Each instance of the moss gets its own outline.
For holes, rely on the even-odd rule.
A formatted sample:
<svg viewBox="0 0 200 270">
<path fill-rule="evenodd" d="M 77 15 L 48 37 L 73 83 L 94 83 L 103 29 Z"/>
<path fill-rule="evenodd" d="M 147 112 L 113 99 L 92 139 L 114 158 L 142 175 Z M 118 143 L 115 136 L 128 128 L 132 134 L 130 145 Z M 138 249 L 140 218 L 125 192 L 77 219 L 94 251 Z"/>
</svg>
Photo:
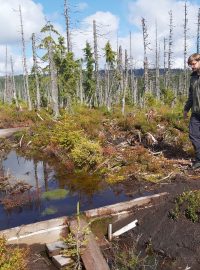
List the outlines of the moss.
<svg viewBox="0 0 200 270">
<path fill-rule="evenodd" d="M 100 238 L 105 236 L 107 233 L 108 228 L 108 224 L 112 223 L 113 219 L 113 217 L 104 217 L 102 218 L 97 218 L 92 221 L 91 225 L 91 229 L 94 234 L 98 237 Z"/>
<path fill-rule="evenodd" d="M 114 184 L 120 182 L 122 182 L 125 178 L 125 176 L 117 174 L 111 174 L 113 175 L 109 174 L 108 175 L 106 179 L 106 182 L 110 184 Z"/>
<path fill-rule="evenodd" d="M 193 222 L 195 222 L 199 221 L 200 201 L 200 190 L 193 190 L 195 191 L 190 191 L 184 192 L 175 199 L 175 207 L 174 209 L 170 211 L 169 216 L 174 219 L 176 219 L 181 216 L 181 214 L 185 216 L 185 217 Z"/>
<path fill-rule="evenodd" d="M 68 194 L 68 191 L 64 189 L 57 189 L 49 191 L 43 193 L 42 196 L 43 199 L 51 200 L 55 200 L 62 199 L 66 198 Z"/>
<path fill-rule="evenodd" d="M 161 174 L 146 174 L 148 175 L 143 175 L 143 179 L 146 181 L 154 183 L 156 183 L 160 182 L 163 177 L 163 175 Z"/>
</svg>

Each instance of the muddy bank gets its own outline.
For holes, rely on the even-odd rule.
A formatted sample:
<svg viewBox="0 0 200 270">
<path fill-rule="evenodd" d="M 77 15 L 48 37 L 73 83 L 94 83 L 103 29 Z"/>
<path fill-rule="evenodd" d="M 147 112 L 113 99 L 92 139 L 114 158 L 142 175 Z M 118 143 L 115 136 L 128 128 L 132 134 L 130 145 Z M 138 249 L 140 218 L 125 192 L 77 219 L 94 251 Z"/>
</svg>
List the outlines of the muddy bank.
<svg viewBox="0 0 200 270">
<path fill-rule="evenodd" d="M 184 191 L 191 190 L 200 190 L 200 172 L 195 175 L 199 176 L 198 180 L 191 180 L 177 175 L 171 182 L 157 189 L 171 192 L 168 196 L 164 197 L 152 207 L 134 209 L 130 217 L 115 224 L 114 230 L 115 230 L 132 221 L 138 218 L 138 226 L 112 242 L 109 248 L 104 249 L 104 254 L 107 258 L 110 264 L 111 269 L 116 269 L 116 267 L 125 267 L 123 269 L 144 269 L 144 264 L 148 265 L 146 269 L 169 270 L 183 270 L 187 269 L 196 270 L 200 269 L 200 261 L 199 257 L 200 251 L 200 231 L 199 222 L 193 222 L 182 215 L 176 220 L 171 219 L 169 213 L 175 206 L 175 200 L 176 196 Z M 126 261 L 132 259 L 137 258 L 137 262 L 135 262 L 135 268 L 126 265 Z"/>
</svg>

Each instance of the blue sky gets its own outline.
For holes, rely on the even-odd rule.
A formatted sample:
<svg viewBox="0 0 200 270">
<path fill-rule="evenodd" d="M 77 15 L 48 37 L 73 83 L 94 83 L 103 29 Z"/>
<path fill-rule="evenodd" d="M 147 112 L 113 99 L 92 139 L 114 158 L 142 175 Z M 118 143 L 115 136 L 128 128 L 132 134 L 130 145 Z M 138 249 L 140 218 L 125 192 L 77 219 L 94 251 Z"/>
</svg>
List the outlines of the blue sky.
<svg viewBox="0 0 200 270">
<path fill-rule="evenodd" d="M 102 49 L 107 41 L 109 40 L 114 50 L 117 50 L 117 36 L 118 38 L 118 44 L 122 46 L 123 50 L 127 49 L 129 52 L 129 32 L 132 32 L 132 54 L 135 67 L 142 67 L 143 63 L 143 42 L 142 35 L 141 18 L 144 17 L 146 21 L 150 44 L 148 52 L 149 63 L 150 67 L 154 67 L 155 43 L 155 21 L 157 21 L 158 29 L 158 40 L 160 48 L 160 65 L 162 68 L 163 62 L 163 39 L 169 37 L 169 10 L 173 11 L 173 23 L 174 27 L 173 32 L 173 67 L 183 67 L 183 35 L 184 5 L 185 1 L 171 0 L 156 0 L 152 1 L 146 0 L 68 0 L 70 6 L 71 28 L 71 35 L 73 50 L 76 58 L 83 57 L 83 49 L 87 40 L 93 47 L 92 22 L 95 19 L 97 23 L 98 37 L 98 45 L 100 64 L 103 66 L 105 62 Z M 8 54 L 13 56 L 16 74 L 22 72 L 21 57 L 21 52 L 19 28 L 19 15 L 15 10 L 21 5 L 24 23 L 24 29 L 26 41 L 28 62 L 30 68 L 32 64 L 31 47 L 30 37 L 33 32 L 36 33 L 37 39 L 41 38 L 40 30 L 45 23 L 45 19 L 50 20 L 61 34 L 65 37 L 65 25 L 63 13 L 64 0 L 0 0 L 0 23 L 1 27 L 0 44 L 0 75 L 3 75 L 5 71 L 5 47 L 7 44 Z M 196 50 L 197 13 L 200 6 L 200 0 L 187 0 L 188 12 L 188 38 L 187 42 L 188 56 Z"/>
<path fill-rule="evenodd" d="M 128 3 L 131 1 L 125 0 L 99 0 L 101 1 L 87 0 L 82 2 L 77 0 L 68 0 L 69 5 L 70 9 L 71 23 L 72 27 L 78 24 L 79 21 L 84 20 L 84 18 L 99 11 L 106 12 L 110 12 L 120 17 L 120 25 L 119 34 L 124 35 L 128 33 L 133 26 L 128 22 L 127 13 L 128 15 Z M 36 3 L 42 4 L 45 13 L 50 20 L 54 20 L 60 24 L 64 24 L 63 11 L 63 5 L 64 0 L 58 0 L 54 1 L 42 0 L 39 1 L 37 0 Z"/>
</svg>

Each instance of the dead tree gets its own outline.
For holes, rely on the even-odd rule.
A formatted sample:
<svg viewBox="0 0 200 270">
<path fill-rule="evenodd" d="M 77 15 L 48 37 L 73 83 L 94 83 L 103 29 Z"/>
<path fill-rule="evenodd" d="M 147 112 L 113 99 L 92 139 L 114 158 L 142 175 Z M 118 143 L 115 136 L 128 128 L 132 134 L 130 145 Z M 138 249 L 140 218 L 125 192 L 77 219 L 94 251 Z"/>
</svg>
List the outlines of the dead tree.
<svg viewBox="0 0 200 270">
<path fill-rule="evenodd" d="M 13 94 L 12 79 L 10 75 L 11 74 L 8 74 L 7 79 L 7 92 L 6 101 L 8 104 L 12 104 Z"/>
<path fill-rule="evenodd" d="M 199 53 L 199 49 L 200 37 L 200 7 L 198 11 L 198 15 L 197 30 L 197 53 Z"/>
<path fill-rule="evenodd" d="M 166 86 L 168 89 L 171 85 L 171 75 L 172 61 L 172 57 L 173 51 L 172 53 L 173 37 L 173 19 L 172 10 L 170 10 L 169 13 L 170 18 L 169 31 L 168 48 L 168 67 L 166 79 Z"/>
<path fill-rule="evenodd" d="M 147 29 L 146 25 L 145 20 L 146 19 L 142 18 L 142 24 L 143 36 L 144 52 L 144 95 L 148 90 L 148 86 L 149 88 L 148 82 L 149 84 L 148 73 L 148 64 L 147 51 L 149 43 L 148 40 L 148 36 Z"/>
<path fill-rule="evenodd" d="M 28 102 L 28 109 L 31 110 L 32 110 L 32 106 L 31 101 L 29 89 L 28 72 L 26 56 L 26 51 L 24 35 L 23 25 L 23 21 L 21 9 L 21 6 L 19 6 L 20 23 L 21 29 L 22 48 L 22 59 L 24 74 L 25 80 L 25 84 L 26 98 Z"/>
<path fill-rule="evenodd" d="M 70 24 L 69 11 L 69 7 L 68 0 L 64 0 L 64 14 L 66 27 L 66 31 L 67 45 L 67 50 L 68 52 L 72 51 L 70 31 Z"/>
<path fill-rule="evenodd" d="M 157 27 L 157 22 L 156 25 L 156 43 L 155 58 L 156 61 L 155 66 L 156 73 L 155 76 L 155 84 L 156 98 L 159 99 L 160 99 L 160 77 L 159 62 L 159 53 L 158 42 Z"/>
<path fill-rule="evenodd" d="M 188 80 L 188 76 L 187 63 L 187 32 L 188 28 L 187 27 L 188 23 L 187 14 L 188 16 L 187 9 L 187 1 L 185 1 L 184 10 L 184 85 L 183 94 L 187 95 L 188 82 L 187 84 Z"/>
<path fill-rule="evenodd" d="M 100 95 L 99 90 L 100 92 L 99 81 L 99 71 L 98 56 L 98 52 L 97 37 L 96 22 L 97 21 L 93 20 L 93 30 L 94 46 L 94 56 L 95 72 L 96 89 L 95 93 L 98 107 L 100 104 Z"/>
<path fill-rule="evenodd" d="M 36 89 L 36 104 L 37 110 L 40 110 L 40 102 L 41 104 L 40 91 L 39 82 L 38 73 L 38 69 L 36 53 L 35 36 L 34 32 L 32 35 L 32 46 L 33 62 L 33 66 L 35 79 Z"/>
<path fill-rule="evenodd" d="M 7 49 L 7 45 L 6 46 L 5 64 L 5 74 L 4 87 L 3 98 L 3 102 L 6 103 L 7 99 L 8 85 L 8 73 L 7 69 L 8 61 Z"/>
<path fill-rule="evenodd" d="M 163 43 L 164 46 L 163 51 L 163 67 L 164 71 L 163 69 L 164 75 L 163 73 L 164 80 L 164 84 L 165 88 L 167 88 L 167 84 L 166 71 L 166 61 L 167 55 L 166 46 L 167 40 L 168 39 L 164 38 Z"/>
<path fill-rule="evenodd" d="M 19 108 L 19 105 L 16 91 L 16 87 L 14 74 L 14 70 L 12 56 L 10 57 L 11 71 L 12 85 L 13 98 L 15 102 L 17 108 Z"/>
<path fill-rule="evenodd" d="M 57 73 L 54 60 L 53 57 L 53 51 L 52 40 L 50 39 L 48 43 L 49 62 L 50 68 L 51 87 L 52 105 L 53 112 L 54 114 L 54 118 L 56 119 L 60 116 L 59 112 L 58 99 L 58 90 L 57 77 Z"/>
<path fill-rule="evenodd" d="M 119 81 L 117 94 L 116 99 L 117 103 L 119 103 L 120 97 L 122 95 L 124 87 L 124 81 L 123 66 L 122 51 L 122 47 L 120 44 L 118 52 L 118 58 L 117 65 L 118 65 L 117 67 L 119 75 Z"/>
<path fill-rule="evenodd" d="M 127 50 L 125 50 L 125 66 L 124 73 L 125 71 L 124 82 L 123 92 L 122 101 L 122 113 L 124 116 L 125 112 L 125 100 L 127 91 L 128 83 L 128 57 Z"/>
<path fill-rule="evenodd" d="M 135 85 L 135 78 L 133 68 L 133 63 L 132 48 L 132 34 L 130 30 L 130 57 L 129 55 L 130 61 L 130 86 L 132 98 L 132 100 L 136 105 L 136 94 L 137 96 Z"/>
</svg>

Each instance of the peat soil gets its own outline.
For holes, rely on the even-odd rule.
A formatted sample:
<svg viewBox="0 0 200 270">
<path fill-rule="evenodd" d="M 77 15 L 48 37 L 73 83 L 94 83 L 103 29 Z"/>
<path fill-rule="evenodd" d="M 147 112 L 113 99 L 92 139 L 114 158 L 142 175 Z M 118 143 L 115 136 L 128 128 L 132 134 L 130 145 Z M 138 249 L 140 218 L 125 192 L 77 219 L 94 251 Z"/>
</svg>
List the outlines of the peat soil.
<svg viewBox="0 0 200 270">
<path fill-rule="evenodd" d="M 185 176 L 178 174 L 173 177 L 170 181 L 158 184 L 149 184 L 146 187 L 147 190 L 151 190 L 155 193 L 164 192 L 168 192 L 169 194 L 154 202 L 147 206 L 133 209 L 129 217 L 115 223 L 114 225 L 113 232 L 137 218 L 138 222 L 137 227 L 115 239 L 102 251 L 110 264 L 111 269 L 141 269 L 174 270 L 182 269 L 185 270 L 200 270 L 200 221 L 195 223 L 187 219 L 184 215 L 180 216 L 177 220 L 173 220 L 169 215 L 170 211 L 174 209 L 175 205 L 175 198 L 184 191 L 195 190 L 200 190 L 200 172 L 195 172 L 188 168 L 188 173 L 192 177 Z M 128 250 L 133 249 L 135 246 L 135 254 L 131 255 L 137 257 L 138 263 L 136 267 L 126 266 L 127 261 L 131 258 L 127 256 Z M 129 179 L 124 184 L 129 192 L 134 189 L 134 179 Z M 124 256 L 124 266 L 120 266 L 116 264 L 116 258 L 122 257 Z M 149 251 L 154 258 L 153 263 L 147 263 L 147 258 L 149 258 Z M 138 189 L 145 187 L 143 182 L 139 187 L 136 179 L 136 185 Z M 122 255 L 125 251 L 126 255 Z"/>
</svg>

